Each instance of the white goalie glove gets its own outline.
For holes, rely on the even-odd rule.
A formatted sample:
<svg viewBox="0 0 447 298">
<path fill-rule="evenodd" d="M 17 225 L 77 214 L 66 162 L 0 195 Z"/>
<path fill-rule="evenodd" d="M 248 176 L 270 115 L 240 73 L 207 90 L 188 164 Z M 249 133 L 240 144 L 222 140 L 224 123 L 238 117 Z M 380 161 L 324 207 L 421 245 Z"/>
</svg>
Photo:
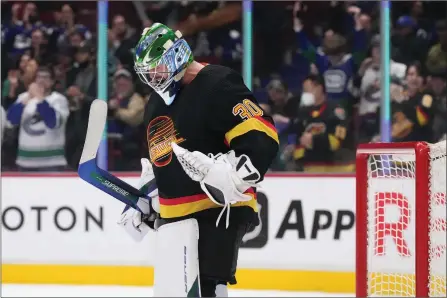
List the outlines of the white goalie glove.
<svg viewBox="0 0 447 298">
<path fill-rule="evenodd" d="M 151 202 L 145 198 L 139 198 L 137 205 L 143 213 L 140 212 L 129 206 L 126 206 L 121 215 L 118 225 L 122 226 L 129 235 L 136 241 L 141 241 L 151 228 L 156 228 L 156 221 L 157 215 L 160 211 L 158 192 L 158 189 L 156 189 L 148 194 L 151 198 Z M 155 178 L 152 167 L 148 159 L 141 159 L 142 171 L 139 182 L 135 187 L 139 189 L 149 183 L 155 183 Z"/>
<path fill-rule="evenodd" d="M 216 225 L 217 226 L 223 213 L 227 210 L 226 221 L 226 227 L 229 226 L 230 205 L 243 201 L 248 201 L 253 198 L 249 195 L 243 193 L 251 187 L 256 187 L 256 183 L 260 180 L 261 177 L 258 171 L 253 165 L 249 157 L 245 155 L 236 157 L 235 152 L 231 151 L 226 154 L 219 154 L 215 156 L 211 154 L 208 156 L 198 151 L 191 152 L 172 142 L 173 151 L 186 174 L 193 180 L 199 182 L 202 189 L 214 203 L 224 207 L 217 220 Z"/>
</svg>

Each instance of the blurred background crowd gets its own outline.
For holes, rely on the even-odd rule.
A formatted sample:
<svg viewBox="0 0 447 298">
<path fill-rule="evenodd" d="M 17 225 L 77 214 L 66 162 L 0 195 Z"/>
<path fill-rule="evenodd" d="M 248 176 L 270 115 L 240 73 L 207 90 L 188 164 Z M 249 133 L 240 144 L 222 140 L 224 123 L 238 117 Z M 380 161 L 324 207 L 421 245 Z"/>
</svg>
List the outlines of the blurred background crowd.
<svg viewBox="0 0 447 298">
<path fill-rule="evenodd" d="M 266 112 L 273 116 L 280 138 L 280 151 L 271 169 L 275 171 L 351 172 L 355 170 L 355 149 L 359 143 L 380 141 L 381 82 L 379 1 L 254 1 L 253 8 L 253 91 Z M 2 25 L 1 68 L 2 171 L 69 171 L 77 168 L 86 133 L 89 105 L 97 96 L 97 14 L 95 1 L 43 1 L 29 2 L 1 1 Z M 117 171 L 140 171 L 140 157 L 147 156 L 146 130 L 142 122 L 145 104 L 150 98 L 151 90 L 137 79 L 133 70 L 133 50 L 143 28 L 157 21 L 180 30 L 189 42 L 198 61 L 225 65 L 241 72 L 243 55 L 242 40 L 242 3 L 230 1 L 170 1 L 130 2 L 110 1 L 109 7 L 108 54 L 108 102 L 109 108 L 108 131 L 108 168 Z M 447 1 L 393 1 L 391 7 L 391 59 L 390 63 L 391 87 L 391 141 L 419 141 L 436 142 L 446 138 L 447 128 L 446 89 L 447 67 Z"/>
</svg>

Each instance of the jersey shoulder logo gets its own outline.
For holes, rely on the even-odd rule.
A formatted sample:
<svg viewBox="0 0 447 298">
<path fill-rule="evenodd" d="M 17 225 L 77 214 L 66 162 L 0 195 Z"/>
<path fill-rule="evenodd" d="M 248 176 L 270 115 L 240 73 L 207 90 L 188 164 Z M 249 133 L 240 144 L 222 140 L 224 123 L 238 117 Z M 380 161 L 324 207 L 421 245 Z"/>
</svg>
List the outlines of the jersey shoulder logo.
<svg viewBox="0 0 447 298">
<path fill-rule="evenodd" d="M 181 143 L 185 141 L 185 139 L 178 136 L 178 133 L 171 118 L 167 116 L 160 116 L 151 120 L 147 128 L 147 139 L 151 163 L 157 167 L 162 167 L 167 165 L 171 162 L 173 153 L 171 143 L 174 142 L 177 144 Z"/>
<path fill-rule="evenodd" d="M 427 108 L 431 108 L 433 101 L 433 97 L 431 95 L 427 94 L 425 94 L 422 99 L 422 105 Z"/>
</svg>

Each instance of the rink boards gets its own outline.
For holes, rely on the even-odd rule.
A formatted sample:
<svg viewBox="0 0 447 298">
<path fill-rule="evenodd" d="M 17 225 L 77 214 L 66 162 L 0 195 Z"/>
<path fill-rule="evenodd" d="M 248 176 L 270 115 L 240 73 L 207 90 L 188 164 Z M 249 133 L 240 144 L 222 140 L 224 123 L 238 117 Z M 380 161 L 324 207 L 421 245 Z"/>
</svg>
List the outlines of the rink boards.
<svg viewBox="0 0 447 298">
<path fill-rule="evenodd" d="M 152 285 L 153 276 L 152 233 L 140 243 L 135 242 L 116 225 L 124 205 L 72 175 L 20 176 L 6 173 L 2 178 L 2 283 L 104 284 L 113 285 Z M 355 180 L 353 176 L 323 176 L 283 174 L 267 176 L 259 191 L 262 225 L 248 234 L 239 255 L 238 288 L 249 289 L 275 289 L 297 291 L 321 291 L 347 293 L 354 292 L 355 286 L 354 270 L 355 266 Z M 128 175 L 122 177 L 133 185 L 138 180 L 137 175 Z"/>
</svg>

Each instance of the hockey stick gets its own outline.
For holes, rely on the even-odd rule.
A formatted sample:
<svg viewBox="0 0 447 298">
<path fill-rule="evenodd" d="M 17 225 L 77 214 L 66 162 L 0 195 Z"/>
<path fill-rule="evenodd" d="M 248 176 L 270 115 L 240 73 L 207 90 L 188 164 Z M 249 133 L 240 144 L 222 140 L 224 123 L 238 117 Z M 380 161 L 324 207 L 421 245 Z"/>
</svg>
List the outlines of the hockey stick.
<svg viewBox="0 0 447 298">
<path fill-rule="evenodd" d="M 98 167 L 96 161 L 96 157 L 106 123 L 107 119 L 107 102 L 97 99 L 92 102 L 89 114 L 87 133 L 78 169 L 78 173 L 79 177 L 88 183 L 135 209 L 141 212 L 137 204 L 139 198 L 146 198 L 150 201 L 150 197 L 146 195 L 156 189 L 155 181 L 151 181 L 146 185 L 148 188 L 147 192 L 145 193 L 135 188 L 124 181 L 116 177 L 110 173 Z"/>
</svg>

